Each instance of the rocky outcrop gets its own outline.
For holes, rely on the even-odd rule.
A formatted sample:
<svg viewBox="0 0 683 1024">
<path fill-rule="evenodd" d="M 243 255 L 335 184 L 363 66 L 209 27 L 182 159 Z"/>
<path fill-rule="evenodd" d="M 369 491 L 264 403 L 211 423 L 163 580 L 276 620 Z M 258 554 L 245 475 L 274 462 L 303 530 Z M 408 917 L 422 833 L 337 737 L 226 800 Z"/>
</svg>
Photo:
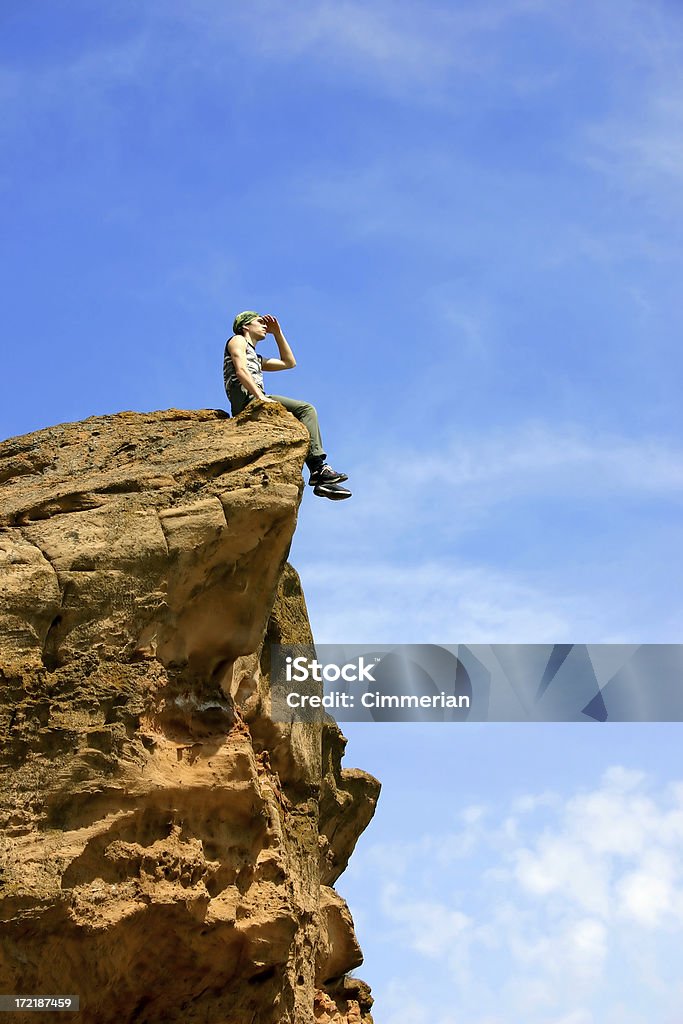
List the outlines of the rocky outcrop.
<svg viewBox="0 0 683 1024">
<path fill-rule="evenodd" d="M 379 786 L 367 773 L 340 767 L 345 741 L 335 725 L 275 724 L 268 715 L 269 644 L 312 641 L 298 576 L 285 561 L 296 522 L 307 434 L 279 405 L 258 403 L 233 420 L 218 411 L 125 413 L 52 428 L 0 444 L 0 713 L 2 721 L 0 816 L 0 992 L 80 995 L 83 1022 L 174 1022 L 216 1024 L 371 1024 L 368 986 L 347 974 L 363 960 L 348 909 L 333 887 L 373 812 Z M 12 1014 L 37 1024 L 49 1014 Z"/>
</svg>

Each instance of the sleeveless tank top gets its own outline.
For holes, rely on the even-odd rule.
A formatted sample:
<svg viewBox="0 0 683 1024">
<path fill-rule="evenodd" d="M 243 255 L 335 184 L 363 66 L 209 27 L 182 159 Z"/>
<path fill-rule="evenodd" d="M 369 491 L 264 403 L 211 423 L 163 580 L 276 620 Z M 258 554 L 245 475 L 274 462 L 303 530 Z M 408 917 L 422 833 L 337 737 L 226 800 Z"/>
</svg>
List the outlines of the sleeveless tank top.
<svg viewBox="0 0 683 1024">
<path fill-rule="evenodd" d="M 247 366 L 251 375 L 258 386 L 264 391 L 263 378 L 261 367 L 262 358 L 258 356 L 254 347 L 248 340 L 246 346 L 246 358 Z M 223 368 L 225 389 L 228 394 L 230 388 L 240 388 L 242 386 L 236 374 L 234 365 L 228 349 L 228 343 L 226 343 Z"/>
</svg>

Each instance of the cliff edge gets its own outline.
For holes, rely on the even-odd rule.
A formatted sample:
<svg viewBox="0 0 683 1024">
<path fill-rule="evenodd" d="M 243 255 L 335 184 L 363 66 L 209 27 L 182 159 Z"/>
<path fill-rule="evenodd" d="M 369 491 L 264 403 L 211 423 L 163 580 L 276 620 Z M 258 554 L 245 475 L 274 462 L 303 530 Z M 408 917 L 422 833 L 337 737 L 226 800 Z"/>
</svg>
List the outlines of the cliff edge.
<svg viewBox="0 0 683 1024">
<path fill-rule="evenodd" d="M 0 772 L 0 993 L 79 995 L 79 1022 L 208 1024 L 371 1024 L 369 988 L 347 973 L 363 961 L 348 909 L 333 887 L 374 810 L 380 786 L 370 775 L 341 767 L 345 741 L 336 725 L 277 724 L 269 718 L 268 668 L 270 642 L 311 643 L 310 627 L 297 574 L 286 562 L 302 491 L 301 468 L 309 440 L 304 428 L 276 404 L 259 404 L 232 420 L 219 411 L 123 413 L 50 428 L 0 444 Z M 54 1013 L 12 1013 L 14 1022 L 55 1021 Z"/>
</svg>

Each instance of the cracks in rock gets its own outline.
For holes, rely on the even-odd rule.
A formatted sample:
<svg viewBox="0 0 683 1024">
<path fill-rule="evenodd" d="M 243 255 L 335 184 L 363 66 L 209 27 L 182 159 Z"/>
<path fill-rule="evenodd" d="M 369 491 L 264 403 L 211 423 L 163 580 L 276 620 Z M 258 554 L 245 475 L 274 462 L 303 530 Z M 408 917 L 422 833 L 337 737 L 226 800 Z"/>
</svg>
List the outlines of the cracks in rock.
<svg viewBox="0 0 683 1024">
<path fill-rule="evenodd" d="M 58 515 L 90 510 L 101 506 L 104 502 L 97 497 L 97 492 L 80 492 L 72 492 L 48 499 L 29 507 L 17 510 L 8 517 L 7 525 L 20 527 L 34 522 L 51 518 Z"/>
<path fill-rule="evenodd" d="M 254 448 L 249 454 L 240 456 L 219 458 L 201 465 L 195 464 L 190 472 L 177 475 L 176 479 L 181 486 L 185 494 L 192 488 L 187 485 L 200 475 L 204 482 L 247 468 L 252 467 L 254 473 L 263 473 L 270 467 L 281 464 L 283 460 L 282 456 L 288 456 L 300 447 L 303 449 L 303 442 L 293 441 L 279 441 Z M 261 466 L 261 461 L 267 456 L 271 458 L 267 466 Z"/>
<path fill-rule="evenodd" d="M 167 557 L 171 559 L 171 554 L 166 533 L 163 522 L 159 514 L 159 510 L 155 510 L 157 519 L 164 544 Z M 168 589 L 168 578 L 162 580 Z"/>
<path fill-rule="evenodd" d="M 166 570 L 161 577 L 159 583 L 159 589 L 168 597 L 171 576 L 168 570 L 175 561 L 175 559 L 170 550 L 168 539 L 162 520 L 159 514 L 159 510 L 155 510 L 160 533 L 162 537 L 167 559 L 166 566 Z M 152 621 L 156 623 L 156 629 L 151 640 L 154 645 L 154 650 L 156 653 L 156 646 L 159 628 L 161 627 L 164 616 L 165 615 L 161 614 L 164 607 L 168 612 L 168 608 L 165 599 L 160 605 L 157 611 L 157 615 L 152 617 Z M 144 643 L 143 639 L 146 635 L 148 628 L 144 628 L 140 633 L 137 644 L 138 648 Z"/>
<path fill-rule="evenodd" d="M 122 444 L 112 452 L 110 457 L 113 459 L 125 452 L 131 452 L 136 451 L 138 447 L 137 443 L 131 442 L 125 442 Z"/>
<path fill-rule="evenodd" d="M 54 573 L 59 593 L 59 600 L 58 609 L 51 622 L 42 641 L 42 660 L 48 671 L 53 671 L 58 665 L 56 654 L 56 640 L 55 633 L 62 620 L 62 613 L 67 586 L 62 580 L 58 571 L 52 560 L 44 549 L 32 539 L 27 537 L 22 529 L 18 528 L 19 533 L 23 540 L 38 551 Z"/>
<path fill-rule="evenodd" d="M 118 481 L 113 481 L 98 488 L 96 492 L 103 495 L 115 494 L 120 494 L 139 493 L 143 490 L 143 486 L 145 482 L 145 478 L 134 477 Z"/>
<path fill-rule="evenodd" d="M 19 508 L 0 519 L 0 525 L 19 527 L 59 516 L 88 511 L 105 506 L 110 497 L 142 493 L 147 489 L 151 491 L 170 489 L 171 483 L 158 477 L 146 477 L 142 476 L 104 483 L 88 491 L 75 491 L 56 495 L 23 508 Z"/>
<path fill-rule="evenodd" d="M 0 468 L 0 484 L 8 483 L 19 477 L 38 475 L 52 464 L 51 460 L 37 460 L 34 462 L 20 461 L 7 465 L 3 468 Z"/>
<path fill-rule="evenodd" d="M 226 457 L 214 460 L 203 465 L 194 465 L 191 470 L 178 474 L 175 478 L 180 486 L 181 493 L 185 496 L 203 488 L 208 480 L 213 480 L 224 475 L 228 475 L 245 468 L 253 464 L 255 457 L 251 454 L 243 456 L 237 456 L 232 458 Z"/>
<path fill-rule="evenodd" d="M 272 965 L 259 971 L 246 980 L 249 985 L 258 985 L 272 979 L 276 974 L 276 967 Z"/>
<path fill-rule="evenodd" d="M 38 550 L 45 560 L 50 565 L 54 572 L 61 592 L 63 588 L 58 571 L 52 559 L 43 548 L 32 539 L 26 536 L 23 530 L 19 529 L 19 533 L 23 540 Z"/>
<path fill-rule="evenodd" d="M 43 645 L 42 660 L 45 667 L 50 673 L 59 667 L 59 660 L 57 654 L 58 646 L 57 631 L 63 620 L 61 613 L 58 613 L 53 620 L 48 629 Z"/>
</svg>

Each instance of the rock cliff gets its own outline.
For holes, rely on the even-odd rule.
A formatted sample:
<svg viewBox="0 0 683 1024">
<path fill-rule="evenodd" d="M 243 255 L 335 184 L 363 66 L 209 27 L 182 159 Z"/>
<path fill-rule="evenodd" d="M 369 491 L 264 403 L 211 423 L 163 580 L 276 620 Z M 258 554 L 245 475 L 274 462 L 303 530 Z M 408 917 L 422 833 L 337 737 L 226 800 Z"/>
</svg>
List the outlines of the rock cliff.
<svg viewBox="0 0 683 1024">
<path fill-rule="evenodd" d="M 307 434 L 279 405 L 263 403 L 232 420 L 219 411 L 124 413 L 58 426 L 0 444 L 0 707 L 2 740 L 0 806 L 0 992 L 80 995 L 82 1022 L 245 1024 L 371 1024 L 369 989 L 347 973 L 362 962 L 349 911 L 333 887 L 373 812 L 380 785 L 365 772 L 340 767 L 345 741 L 335 725 L 275 724 L 268 716 L 269 643 L 312 641 L 299 577 L 285 561 L 296 522 Z M 54 1021 L 55 1014 L 12 1014 L 13 1021 Z"/>
</svg>

